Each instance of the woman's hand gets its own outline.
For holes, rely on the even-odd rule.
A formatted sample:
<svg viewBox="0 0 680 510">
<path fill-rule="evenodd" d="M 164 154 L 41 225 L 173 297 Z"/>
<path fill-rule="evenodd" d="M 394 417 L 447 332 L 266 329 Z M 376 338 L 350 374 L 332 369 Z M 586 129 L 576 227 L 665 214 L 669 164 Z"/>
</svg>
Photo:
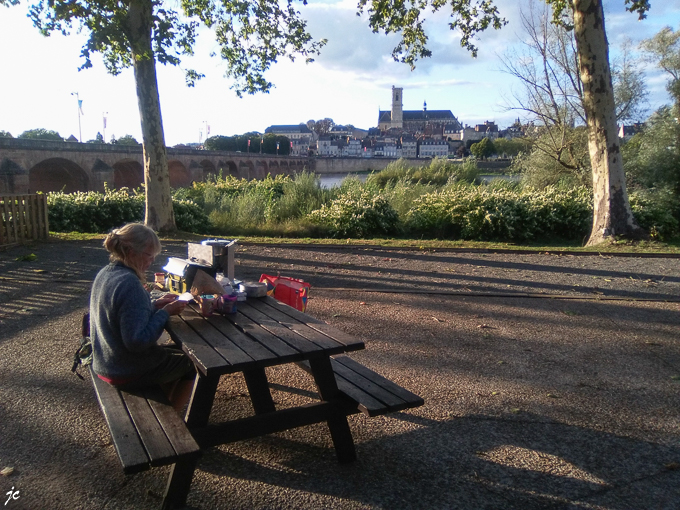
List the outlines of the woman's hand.
<svg viewBox="0 0 680 510">
<path fill-rule="evenodd" d="M 154 301 L 154 306 L 155 304 L 156 309 L 160 309 L 164 308 L 164 306 L 176 300 L 178 296 L 174 294 L 167 294 Z"/>
<path fill-rule="evenodd" d="M 169 303 L 161 308 L 166 311 L 170 315 L 178 315 L 182 313 L 188 303 L 184 301 L 173 300 L 173 301 Z"/>
</svg>

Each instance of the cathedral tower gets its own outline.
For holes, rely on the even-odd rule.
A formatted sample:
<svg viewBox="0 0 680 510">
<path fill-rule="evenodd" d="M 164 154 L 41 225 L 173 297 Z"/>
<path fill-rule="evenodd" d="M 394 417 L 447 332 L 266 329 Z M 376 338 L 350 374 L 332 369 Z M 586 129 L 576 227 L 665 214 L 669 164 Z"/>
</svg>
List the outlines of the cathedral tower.
<svg viewBox="0 0 680 510">
<path fill-rule="evenodd" d="M 402 94 L 403 88 L 397 88 L 392 85 L 392 98 L 391 121 L 391 128 L 403 128 L 403 113 Z"/>
</svg>

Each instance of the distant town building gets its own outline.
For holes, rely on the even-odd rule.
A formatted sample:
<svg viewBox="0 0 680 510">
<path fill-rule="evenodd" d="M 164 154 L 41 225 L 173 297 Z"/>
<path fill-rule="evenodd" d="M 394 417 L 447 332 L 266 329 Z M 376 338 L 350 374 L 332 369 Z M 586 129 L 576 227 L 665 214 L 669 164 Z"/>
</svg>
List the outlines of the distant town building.
<svg viewBox="0 0 680 510">
<path fill-rule="evenodd" d="M 291 141 L 290 156 L 307 156 L 311 146 L 316 141 L 317 135 L 304 124 L 296 125 L 273 125 L 265 129 L 265 134 L 270 134 L 285 136 Z"/>
<path fill-rule="evenodd" d="M 447 158 L 449 153 L 449 146 L 446 140 L 423 139 L 418 142 L 418 157 L 423 158 L 427 158 L 440 157 Z"/>
<path fill-rule="evenodd" d="M 312 139 L 316 134 L 308 128 L 305 124 L 299 124 L 297 125 L 273 125 L 265 129 L 265 134 L 272 134 L 285 136 L 291 140 L 298 140 L 304 138 Z"/>
<path fill-rule="evenodd" d="M 402 157 L 407 158 L 416 158 L 418 153 L 417 150 L 417 141 L 415 137 L 411 135 L 404 135 L 401 139 L 401 145 Z"/>
<path fill-rule="evenodd" d="M 330 154 L 330 150 L 331 138 L 328 136 L 320 136 L 317 142 L 317 155 L 320 157 L 328 157 Z"/>
<path fill-rule="evenodd" d="M 645 126 L 645 123 L 635 123 L 631 125 L 620 125 L 618 135 L 621 140 L 627 141 L 635 135 L 643 130 Z"/>
<path fill-rule="evenodd" d="M 343 149 L 342 155 L 348 157 L 362 157 L 362 147 L 361 140 L 355 139 L 349 139 L 346 146 Z"/>
<path fill-rule="evenodd" d="M 526 136 L 525 128 L 518 117 L 515 122 L 510 126 L 506 129 L 501 132 L 502 137 L 510 139 L 524 137 Z"/>
<path fill-rule="evenodd" d="M 330 129 L 329 135 L 336 137 L 347 137 L 354 136 L 353 132 L 353 128 L 341 125 L 335 125 Z"/>
<path fill-rule="evenodd" d="M 498 126 L 493 122 L 486 121 L 484 124 L 478 124 L 473 127 L 467 126 L 460 131 L 460 140 L 465 142 L 469 140 L 475 141 L 479 141 L 484 138 L 488 138 L 495 141 L 499 136 Z"/>
</svg>

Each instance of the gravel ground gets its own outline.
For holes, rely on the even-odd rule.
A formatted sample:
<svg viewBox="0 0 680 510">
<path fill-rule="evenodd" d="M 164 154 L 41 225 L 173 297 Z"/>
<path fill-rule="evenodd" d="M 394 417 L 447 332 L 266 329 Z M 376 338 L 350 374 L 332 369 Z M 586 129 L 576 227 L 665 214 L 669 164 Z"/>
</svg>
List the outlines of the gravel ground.
<svg viewBox="0 0 680 510">
<path fill-rule="evenodd" d="M 359 459 L 351 465 L 338 465 L 325 425 L 312 426 L 208 450 L 199 464 L 189 498 L 190 507 L 203 510 L 236 508 L 441 509 L 680 509 L 680 355 L 678 301 L 680 281 L 680 260 L 661 258 L 387 250 L 364 248 L 246 246 L 238 249 L 236 275 L 244 280 L 257 279 L 261 273 L 292 275 L 312 283 L 308 312 L 366 341 L 366 349 L 351 356 L 426 399 L 425 407 L 377 418 L 349 417 Z M 162 468 L 127 477 L 123 475 L 89 383 L 78 380 L 69 369 L 92 279 L 107 257 L 99 241 L 45 243 L 0 251 L 0 469 L 11 465 L 15 472 L 0 479 L 1 504 L 10 509 L 149 509 L 158 507 L 168 469 Z M 302 370 L 279 368 L 269 370 L 273 396 L 278 406 L 298 405 L 313 398 L 313 384 Z M 212 420 L 251 413 L 243 378 L 237 376 L 222 378 Z M 163 265 L 166 256 L 187 256 L 185 243 L 168 243 L 154 270 Z M 15 260 L 34 253 L 34 261 Z"/>
</svg>

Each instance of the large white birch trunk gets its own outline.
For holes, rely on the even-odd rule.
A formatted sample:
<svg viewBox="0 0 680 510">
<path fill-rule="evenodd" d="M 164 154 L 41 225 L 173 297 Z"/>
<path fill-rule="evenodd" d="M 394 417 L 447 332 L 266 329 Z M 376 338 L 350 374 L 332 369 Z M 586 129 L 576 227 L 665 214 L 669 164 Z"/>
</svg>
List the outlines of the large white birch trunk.
<svg viewBox="0 0 680 510">
<path fill-rule="evenodd" d="M 176 229 L 172 205 L 166 149 L 161 113 L 154 55 L 151 44 L 152 14 L 152 4 L 150 0 L 132 0 L 129 5 L 129 33 L 134 61 L 134 71 L 142 131 L 146 204 L 145 211 L 145 224 L 156 231 L 172 231 Z"/>
<path fill-rule="evenodd" d="M 602 0 L 573 0 L 574 30 L 580 62 L 580 74 L 583 85 L 583 103 L 586 115 L 589 137 L 589 150 L 593 174 L 594 210 L 592 231 L 587 245 L 594 245 L 618 236 L 634 239 L 646 238 L 646 234 L 634 221 L 627 194 L 615 112 L 614 98 L 602 4 Z"/>
</svg>

